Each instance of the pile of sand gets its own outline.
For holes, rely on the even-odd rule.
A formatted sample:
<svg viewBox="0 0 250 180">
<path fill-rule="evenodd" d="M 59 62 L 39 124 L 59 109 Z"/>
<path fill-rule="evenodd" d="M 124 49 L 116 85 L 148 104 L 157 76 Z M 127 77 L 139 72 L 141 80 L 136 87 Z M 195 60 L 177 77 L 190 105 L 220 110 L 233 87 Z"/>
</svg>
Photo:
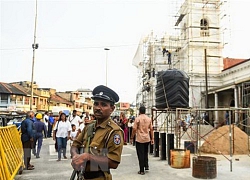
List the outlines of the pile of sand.
<svg viewBox="0 0 250 180">
<path fill-rule="evenodd" d="M 230 140 L 229 133 L 229 125 L 225 125 L 213 131 L 208 137 L 199 150 L 202 152 L 206 153 L 221 154 L 229 155 L 230 153 L 230 143 L 229 138 Z M 239 128 L 236 126 L 231 125 L 232 133 L 232 153 L 235 154 L 247 154 L 249 153 L 248 148 L 248 135 Z"/>
</svg>

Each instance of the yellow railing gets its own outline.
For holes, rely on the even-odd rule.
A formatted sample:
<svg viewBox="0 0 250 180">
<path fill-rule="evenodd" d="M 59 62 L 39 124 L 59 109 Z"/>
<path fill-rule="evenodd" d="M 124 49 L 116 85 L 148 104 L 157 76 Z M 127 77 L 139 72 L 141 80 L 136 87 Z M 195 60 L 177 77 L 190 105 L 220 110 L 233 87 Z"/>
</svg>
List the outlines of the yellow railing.
<svg viewBox="0 0 250 180">
<path fill-rule="evenodd" d="M 15 125 L 11 125 L 11 126 L 4 127 L 0 127 L 0 180 L 10 180 L 14 179 L 15 176 L 19 170 L 22 165 L 23 167 L 23 150 L 21 141 L 20 134 Z"/>
</svg>

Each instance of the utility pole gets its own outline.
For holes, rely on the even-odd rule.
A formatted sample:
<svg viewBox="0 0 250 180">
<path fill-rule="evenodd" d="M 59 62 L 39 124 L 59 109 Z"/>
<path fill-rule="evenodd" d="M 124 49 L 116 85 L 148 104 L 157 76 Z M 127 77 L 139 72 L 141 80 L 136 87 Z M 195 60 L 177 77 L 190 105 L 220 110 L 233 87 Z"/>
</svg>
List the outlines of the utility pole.
<svg viewBox="0 0 250 180">
<path fill-rule="evenodd" d="M 107 48 L 104 48 L 104 49 L 106 52 L 106 87 L 108 84 L 108 51 L 111 49 Z"/>
<path fill-rule="evenodd" d="M 206 109 L 209 108 L 208 97 L 208 82 L 207 75 L 208 77 L 207 72 L 207 49 L 204 49 L 205 63 L 205 107 Z"/>
<path fill-rule="evenodd" d="M 36 0 L 35 15 L 35 21 L 34 36 L 34 41 L 32 45 L 33 52 L 32 65 L 31 83 L 31 93 L 30 106 L 30 110 L 34 109 L 32 108 L 33 104 L 33 98 L 34 90 L 33 86 L 34 82 L 34 71 L 35 55 L 35 50 L 38 49 L 38 44 L 36 44 L 36 34 L 37 18 L 37 0 Z"/>
</svg>

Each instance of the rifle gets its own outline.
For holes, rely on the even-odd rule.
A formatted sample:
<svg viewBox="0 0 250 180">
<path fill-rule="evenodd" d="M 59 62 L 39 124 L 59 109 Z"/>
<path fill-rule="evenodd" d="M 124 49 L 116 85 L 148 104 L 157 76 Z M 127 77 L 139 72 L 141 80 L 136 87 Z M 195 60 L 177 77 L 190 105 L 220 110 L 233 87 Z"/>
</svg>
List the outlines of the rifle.
<svg viewBox="0 0 250 180">
<path fill-rule="evenodd" d="M 83 147 L 80 148 L 79 153 L 82 154 L 84 152 L 89 152 L 88 148 L 89 149 L 90 142 L 94 135 L 95 131 L 95 120 L 94 122 L 88 125 L 89 126 L 87 130 L 87 135 L 88 139 L 87 141 L 87 145 L 84 151 Z M 84 170 L 85 170 L 84 168 L 80 171 L 73 170 L 70 180 L 74 180 L 77 174 L 77 180 L 84 180 L 83 173 L 84 175 Z"/>
<path fill-rule="evenodd" d="M 84 178 L 83 179 L 83 175 L 82 171 L 73 170 L 72 174 L 70 178 L 70 180 L 75 180 L 76 174 L 77 176 L 77 180 L 83 180 Z M 79 153 L 82 154 L 83 152 L 83 147 L 81 147 Z"/>
</svg>

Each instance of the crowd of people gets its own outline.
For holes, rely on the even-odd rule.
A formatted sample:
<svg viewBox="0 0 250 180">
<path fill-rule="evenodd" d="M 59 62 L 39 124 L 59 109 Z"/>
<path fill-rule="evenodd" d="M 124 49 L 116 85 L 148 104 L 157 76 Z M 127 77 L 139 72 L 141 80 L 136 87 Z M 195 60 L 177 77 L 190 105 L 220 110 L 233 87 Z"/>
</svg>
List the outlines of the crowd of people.
<svg viewBox="0 0 250 180">
<path fill-rule="evenodd" d="M 34 165 L 30 164 L 31 156 L 31 152 L 36 158 L 40 158 L 40 152 L 42 148 L 43 138 L 52 138 L 55 142 L 55 151 L 58 152 L 58 157 L 57 161 L 61 161 L 61 154 L 63 154 L 63 158 L 67 159 L 66 153 L 67 141 L 70 140 L 70 145 L 72 144 L 74 139 L 80 134 L 86 124 L 90 123 L 95 118 L 93 114 L 84 113 L 80 116 L 77 115 L 77 111 L 73 110 L 72 114 L 68 117 L 64 112 L 60 111 L 58 116 L 54 116 L 52 112 L 38 113 L 35 114 L 33 111 L 29 111 L 26 118 L 21 125 L 21 133 L 22 131 L 21 140 L 23 145 L 24 153 L 24 160 L 25 170 L 31 170 L 35 169 Z"/>
<path fill-rule="evenodd" d="M 129 143 L 129 137 L 131 136 L 134 122 L 135 118 L 134 116 L 129 116 L 129 117 L 128 119 L 125 113 L 126 112 L 121 112 L 120 115 L 121 116 L 113 116 L 112 118 L 115 123 L 119 126 L 121 127 L 121 128 L 124 132 L 124 145 L 128 145 L 126 144 Z M 133 145 L 135 145 L 135 141 L 133 141 Z"/>
<path fill-rule="evenodd" d="M 151 119 L 145 114 L 146 108 L 144 107 L 140 107 L 138 117 L 131 116 L 128 118 L 125 112 L 120 112 L 119 116 L 111 116 L 115 108 L 115 103 L 119 101 L 119 97 L 114 91 L 107 87 L 100 85 L 95 88 L 92 93 L 93 93 L 94 107 L 93 105 L 94 114 L 82 114 L 82 116 L 77 115 L 77 111 L 73 110 L 72 114 L 68 116 L 63 112 L 61 110 L 58 117 L 54 117 L 52 112 L 39 113 L 35 114 L 32 110 L 27 113 L 27 117 L 21 124 L 21 139 L 24 151 L 24 160 L 25 170 L 32 170 L 36 168 L 31 163 L 31 151 L 36 158 L 40 158 L 40 153 L 42 146 L 43 138 L 52 138 L 55 142 L 55 150 L 58 154 L 57 161 L 61 161 L 62 158 L 67 159 L 66 150 L 68 140 L 70 144 L 70 157 L 72 160 L 71 164 L 74 170 L 73 172 L 78 171 L 77 176 L 82 175 L 86 179 L 93 179 L 101 177 L 101 179 L 112 179 L 110 169 L 116 169 L 120 163 L 123 146 L 129 143 L 135 145 L 139 163 L 139 169 L 138 174 L 143 175 L 145 174 L 145 170 L 149 170 L 148 153 L 148 145 L 154 143 L 154 137 Z M 96 164 L 96 167 L 89 166 L 92 161 Z M 83 149 L 81 153 L 79 149 Z"/>
</svg>

